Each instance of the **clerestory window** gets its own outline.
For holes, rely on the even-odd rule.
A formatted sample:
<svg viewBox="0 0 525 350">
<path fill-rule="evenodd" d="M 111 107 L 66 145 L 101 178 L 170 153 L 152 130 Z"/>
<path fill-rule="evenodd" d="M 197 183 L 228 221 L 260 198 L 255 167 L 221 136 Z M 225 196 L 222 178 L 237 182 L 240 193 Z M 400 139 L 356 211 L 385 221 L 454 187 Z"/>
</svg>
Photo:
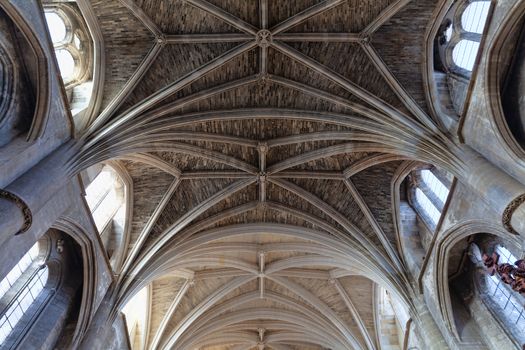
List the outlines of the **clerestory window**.
<svg viewBox="0 0 525 350">
<path fill-rule="evenodd" d="M 48 276 L 48 269 L 44 262 L 39 261 L 39 253 L 40 251 L 38 241 L 20 260 L 17 264 L 0 283 L 0 323 L 0 347 L 13 331 L 19 322 L 33 304 L 43 290 L 47 282 Z"/>
<path fill-rule="evenodd" d="M 421 170 L 417 170 L 412 173 L 412 179 L 411 183 L 412 187 L 412 205 L 416 211 L 426 224 L 433 230 L 435 229 L 439 221 L 449 193 L 449 185 L 444 183 L 434 172 L 438 172 L 434 169 L 423 169 Z"/>
<path fill-rule="evenodd" d="M 91 97 L 93 82 L 93 64 L 94 60 L 93 51 L 93 43 L 87 26 L 80 10 L 75 1 L 61 1 L 63 2 L 52 1 L 44 4 L 44 14 L 49 32 L 59 70 L 66 90 L 66 96 L 70 104 L 71 111 L 73 116 L 82 115 L 81 111 L 88 107 Z"/>
<path fill-rule="evenodd" d="M 443 47 L 440 49 L 441 55 L 441 60 L 448 71 L 469 77 L 474 67 L 478 53 L 483 32 L 486 25 L 491 5 L 491 1 L 487 0 L 475 0 L 473 1 L 461 1 L 454 5 L 452 12 L 447 18 L 442 26 L 442 31 L 438 34 L 439 38 L 439 44 Z"/>
<path fill-rule="evenodd" d="M 116 172 L 110 166 L 105 166 L 93 181 L 86 187 L 86 200 L 91 211 L 96 226 L 100 233 L 101 233 L 108 224 L 114 219 L 123 221 L 123 210 L 123 184 Z"/>
<path fill-rule="evenodd" d="M 72 31 L 72 27 L 67 18 L 67 17 L 57 10 L 49 10 L 45 12 L 46 21 L 51 36 L 59 69 L 64 82 L 66 85 L 76 79 L 76 74 L 80 69 L 79 65 L 80 61 L 79 52 L 74 43 L 74 35 Z"/>
</svg>

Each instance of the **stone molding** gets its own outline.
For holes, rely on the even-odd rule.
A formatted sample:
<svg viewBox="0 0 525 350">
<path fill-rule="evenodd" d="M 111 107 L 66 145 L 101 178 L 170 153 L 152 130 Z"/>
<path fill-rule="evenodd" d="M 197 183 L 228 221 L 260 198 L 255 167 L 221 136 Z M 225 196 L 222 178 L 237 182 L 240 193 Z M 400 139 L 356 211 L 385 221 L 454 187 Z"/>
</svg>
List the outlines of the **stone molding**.
<svg viewBox="0 0 525 350">
<path fill-rule="evenodd" d="M 502 215 L 502 223 L 506 230 L 511 233 L 515 234 L 519 234 L 518 233 L 513 227 L 511 223 L 511 219 L 514 212 L 521 204 L 525 203 L 525 194 L 522 194 L 511 201 L 505 209 Z"/>
<path fill-rule="evenodd" d="M 13 203 L 22 211 L 23 219 L 24 217 L 24 222 L 20 229 L 14 235 L 18 235 L 28 231 L 32 224 L 32 214 L 30 209 L 26 203 L 19 197 L 13 193 L 3 189 L 0 189 L 0 198 L 4 198 Z"/>
</svg>

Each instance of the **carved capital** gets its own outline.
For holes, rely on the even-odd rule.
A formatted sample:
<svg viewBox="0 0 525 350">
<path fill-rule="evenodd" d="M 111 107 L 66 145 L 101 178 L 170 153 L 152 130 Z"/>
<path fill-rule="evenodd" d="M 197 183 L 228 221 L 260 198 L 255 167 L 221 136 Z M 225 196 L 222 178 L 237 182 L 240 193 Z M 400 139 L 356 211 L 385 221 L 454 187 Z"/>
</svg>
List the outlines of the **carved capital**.
<svg viewBox="0 0 525 350">
<path fill-rule="evenodd" d="M 21 210 L 24 220 L 23 224 L 19 231 L 14 234 L 18 235 L 28 231 L 32 224 L 32 215 L 31 211 L 25 202 L 21 198 L 14 194 L 10 192 L 0 188 L 0 197 L 12 202 Z"/>
<path fill-rule="evenodd" d="M 525 203 L 525 194 L 523 194 L 513 199 L 505 209 L 502 216 L 502 223 L 506 230 L 514 234 L 518 234 L 512 226 L 511 221 L 512 216 L 514 212 L 521 204 Z"/>
</svg>

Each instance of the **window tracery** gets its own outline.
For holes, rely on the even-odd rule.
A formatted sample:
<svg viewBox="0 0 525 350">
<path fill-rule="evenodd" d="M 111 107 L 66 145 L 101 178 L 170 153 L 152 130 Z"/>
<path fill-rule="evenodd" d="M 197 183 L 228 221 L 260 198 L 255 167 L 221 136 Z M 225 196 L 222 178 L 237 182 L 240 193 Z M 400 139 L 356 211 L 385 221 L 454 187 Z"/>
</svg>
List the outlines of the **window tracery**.
<svg viewBox="0 0 525 350">
<path fill-rule="evenodd" d="M 93 43 L 86 24 L 75 2 L 54 2 L 45 4 L 44 9 L 44 14 L 61 76 L 65 87 L 67 96 L 73 116 L 77 115 L 88 106 L 91 97 L 91 93 L 93 74 Z"/>
<path fill-rule="evenodd" d="M 58 65 L 66 88 L 70 85 L 74 85 L 83 82 L 85 73 L 88 69 L 87 67 L 86 52 L 83 51 L 84 44 L 82 39 L 85 35 L 80 25 L 68 12 L 67 8 L 54 6 L 45 9 L 45 17 L 55 51 Z"/>
<path fill-rule="evenodd" d="M 479 49 L 483 31 L 485 27 L 489 13 L 491 2 L 488 0 L 469 0 L 457 3 L 452 9 L 451 14 L 443 23 L 438 34 L 439 49 L 441 60 L 445 70 L 454 73 L 469 77 L 474 67 Z"/>
<path fill-rule="evenodd" d="M 20 260 L 17 264 L 0 283 L 0 306 L 5 306 L 3 311 L 0 309 L 0 346 L 5 342 L 27 311 L 34 303 L 45 287 L 48 279 L 48 269 L 43 260 L 39 258 L 41 252 L 38 241 Z M 10 296 L 8 292 L 13 292 L 15 296 Z M 18 287 L 18 292 L 12 290 Z M 25 278 L 29 273 L 30 277 Z"/>
</svg>

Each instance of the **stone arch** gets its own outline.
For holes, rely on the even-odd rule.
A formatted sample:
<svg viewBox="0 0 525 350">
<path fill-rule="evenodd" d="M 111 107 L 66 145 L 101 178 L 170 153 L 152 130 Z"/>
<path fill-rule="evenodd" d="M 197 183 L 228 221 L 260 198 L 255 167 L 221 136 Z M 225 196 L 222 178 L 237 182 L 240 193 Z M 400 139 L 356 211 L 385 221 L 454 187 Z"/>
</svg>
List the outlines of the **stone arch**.
<svg viewBox="0 0 525 350">
<path fill-rule="evenodd" d="M 109 261 L 114 271 L 118 274 L 125 260 L 130 238 L 131 223 L 133 210 L 133 180 L 124 165 L 118 161 L 113 160 L 93 166 L 94 174 L 90 174 L 89 168 L 85 173 L 85 179 L 90 182 L 84 189 L 88 189 L 91 183 L 104 171 L 110 172 L 114 178 L 118 186 L 109 187 L 114 191 L 117 192 L 118 200 L 116 211 L 109 217 L 104 227 L 97 227 L 100 235 Z M 98 212 L 93 209 L 92 213 Z M 120 216 L 117 221 L 116 216 Z"/>
<path fill-rule="evenodd" d="M 446 327 L 455 336 L 457 341 L 461 340 L 454 318 L 448 275 L 449 265 L 449 256 L 452 248 L 461 241 L 473 235 L 480 233 L 484 233 L 499 237 L 517 247 L 521 247 L 523 245 L 517 237 L 508 233 L 504 228 L 492 223 L 479 220 L 472 220 L 453 226 L 441 235 L 440 240 L 435 249 L 434 266 L 434 284 L 436 287 L 438 306 L 441 311 L 441 315 Z"/>
<path fill-rule="evenodd" d="M 8 18 L 21 34 L 24 44 L 30 51 L 34 58 L 30 60 L 33 66 L 35 71 L 30 78 L 35 87 L 34 108 L 30 125 L 27 129 L 27 141 L 33 141 L 42 135 L 46 125 L 49 105 L 50 93 L 49 61 L 47 57 L 47 50 L 41 46 L 41 39 L 39 34 L 35 33 L 34 27 L 21 16 L 16 6 L 7 1 L 0 4 L 0 9 L 6 13 Z"/>
<path fill-rule="evenodd" d="M 103 49 L 104 45 L 98 22 L 94 17 L 91 5 L 85 1 L 80 1 L 73 3 L 65 1 L 61 2 L 47 1 L 44 5 L 44 12 L 56 14 L 64 23 L 66 27 L 66 36 L 63 42 L 54 43 L 55 52 L 62 51 L 68 52 L 75 61 L 75 69 L 73 73 L 65 83 L 66 95 L 69 102 L 77 130 L 82 130 L 86 128 L 99 110 L 101 99 L 101 91 L 104 80 L 104 66 L 102 60 L 104 56 Z"/>
<path fill-rule="evenodd" d="M 80 301 L 79 314 L 75 329 L 70 344 L 73 349 L 79 344 L 88 328 L 92 316 L 97 307 L 96 303 L 97 283 L 98 270 L 96 260 L 96 248 L 84 229 L 76 223 L 74 219 L 67 217 L 60 217 L 52 227 L 61 231 L 73 238 L 80 247 L 82 255 L 83 274 L 82 281 L 82 296 Z"/>
<path fill-rule="evenodd" d="M 402 186 L 409 186 L 406 182 L 409 175 L 418 170 L 427 169 L 432 165 L 419 162 L 411 161 L 405 161 L 399 167 L 394 175 L 391 184 L 393 219 L 398 245 L 398 249 L 401 256 L 412 275 L 414 279 L 420 279 L 421 271 L 424 271 L 429 259 L 429 256 L 434 249 L 435 243 L 437 237 L 436 233 L 441 225 L 444 215 L 441 215 L 433 230 L 433 234 L 429 241 L 427 249 L 420 243 L 416 244 L 421 239 L 416 236 L 421 233 L 409 232 L 405 232 L 412 226 L 417 227 L 415 220 L 420 220 L 425 221 L 424 218 L 420 218 L 421 214 L 413 206 L 410 192 L 403 201 L 401 194 Z M 402 222 L 410 217 L 415 217 L 419 219 L 410 220 L 410 224 Z M 448 191 L 453 191 L 455 180 L 452 180 Z M 447 207 L 448 200 L 443 203 L 443 212 Z M 412 191 L 410 189 L 403 187 L 408 192 Z M 401 219 L 405 214 L 405 220 Z M 428 225 L 424 224 L 425 228 Z"/>
<path fill-rule="evenodd" d="M 425 36 L 425 68 L 423 72 L 426 99 L 433 117 L 448 128 L 452 128 L 466 112 L 472 90 L 471 86 L 477 75 L 477 70 L 471 72 L 465 68 L 459 66 L 453 57 L 454 49 L 466 41 L 478 42 L 479 46 L 474 64 L 474 68 L 480 60 L 480 52 L 484 43 L 484 35 L 467 32 L 462 25 L 462 17 L 465 11 L 474 2 L 468 1 L 458 1 L 444 0 L 436 7 Z M 485 28 L 489 22 L 494 6 L 489 0 L 485 0 L 490 4 Z M 445 34 L 448 25 L 449 29 L 450 38 Z"/>
<path fill-rule="evenodd" d="M 485 72 L 486 78 L 484 83 L 487 99 L 491 113 L 487 113 L 490 116 L 489 121 L 499 145 L 506 154 L 517 164 L 524 168 L 525 148 L 525 139 L 517 140 L 517 135 L 511 131 L 508 121 L 508 111 L 504 110 L 502 101 L 503 85 L 503 80 L 505 75 L 510 73 L 509 66 L 514 55 L 508 53 L 512 48 L 513 44 L 512 40 L 516 41 L 516 36 L 524 22 L 525 14 L 525 4 L 518 2 L 516 6 L 508 12 L 508 15 L 497 30 L 489 45 L 485 59 L 487 63 L 485 67 Z M 509 70 L 506 74 L 505 70 Z"/>
</svg>

